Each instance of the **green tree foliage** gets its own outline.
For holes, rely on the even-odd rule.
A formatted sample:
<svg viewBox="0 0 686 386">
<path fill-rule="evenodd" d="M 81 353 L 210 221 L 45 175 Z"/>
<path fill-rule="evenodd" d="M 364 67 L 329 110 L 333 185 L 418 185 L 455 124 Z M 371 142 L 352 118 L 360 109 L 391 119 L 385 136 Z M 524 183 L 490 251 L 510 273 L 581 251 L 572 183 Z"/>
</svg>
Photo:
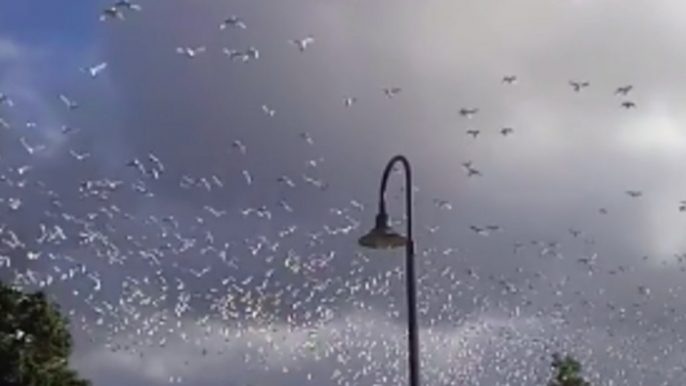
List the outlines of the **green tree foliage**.
<svg viewBox="0 0 686 386">
<path fill-rule="evenodd" d="M 43 292 L 25 293 L 7 286 L 0 282 L 0 386 L 87 386 L 91 383 L 78 377 L 78 374 L 68 368 L 68 361 L 72 348 L 72 340 L 68 327 L 68 320 L 62 316 L 58 306 L 48 300 Z"/>
<path fill-rule="evenodd" d="M 584 379 L 581 373 L 582 369 L 581 364 L 571 356 L 567 356 L 563 357 L 559 354 L 553 354 L 552 366 L 554 371 L 553 379 L 548 384 L 548 386 L 590 386 L 590 383 Z"/>
</svg>

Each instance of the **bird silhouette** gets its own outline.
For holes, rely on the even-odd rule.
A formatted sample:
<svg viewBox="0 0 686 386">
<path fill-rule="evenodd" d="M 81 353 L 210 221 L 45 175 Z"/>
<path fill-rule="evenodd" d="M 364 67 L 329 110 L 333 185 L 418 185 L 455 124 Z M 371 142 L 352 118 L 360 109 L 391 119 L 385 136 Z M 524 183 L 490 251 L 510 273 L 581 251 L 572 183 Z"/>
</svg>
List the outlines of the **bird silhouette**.
<svg viewBox="0 0 686 386">
<path fill-rule="evenodd" d="M 502 83 L 509 84 L 513 84 L 517 82 L 517 76 L 515 75 L 507 75 L 502 78 Z"/>
<path fill-rule="evenodd" d="M 384 88 L 383 91 L 385 95 L 389 98 L 392 98 L 398 94 L 402 91 L 402 88 L 398 87 L 390 87 L 388 88 Z"/>
<path fill-rule="evenodd" d="M 627 109 L 635 108 L 636 106 L 635 102 L 631 101 L 625 101 L 621 103 L 621 106 Z"/>
<path fill-rule="evenodd" d="M 587 81 L 569 81 L 570 86 L 572 86 L 575 92 L 579 92 L 584 88 L 588 87 L 591 84 Z"/>
<path fill-rule="evenodd" d="M 314 37 L 310 36 L 300 39 L 293 39 L 288 42 L 296 46 L 300 52 L 305 52 L 305 51 L 310 45 L 314 43 Z"/>
<path fill-rule="evenodd" d="M 102 21 L 110 20 L 111 19 L 124 20 L 124 15 L 118 7 L 114 6 L 107 8 L 102 11 L 99 19 Z"/>
<path fill-rule="evenodd" d="M 107 62 L 103 62 L 101 63 L 100 63 L 90 67 L 82 68 L 82 71 L 89 75 L 90 75 L 91 78 L 95 78 L 103 71 L 108 67 L 108 63 Z"/>
<path fill-rule="evenodd" d="M 190 47 L 177 47 L 176 52 L 181 55 L 185 56 L 189 58 L 193 58 L 197 57 L 198 54 L 203 53 L 207 50 L 204 46 L 194 48 Z"/>
<path fill-rule="evenodd" d="M 509 127 L 505 127 L 500 130 L 500 133 L 504 136 L 506 136 L 510 134 L 514 133 L 514 131 L 513 129 Z"/>
<path fill-rule="evenodd" d="M 471 129 L 466 131 L 466 134 L 471 135 L 476 139 L 480 132 L 479 130 Z"/>
<path fill-rule="evenodd" d="M 462 116 L 470 119 L 479 112 L 479 109 L 477 108 L 462 108 L 459 110 L 459 114 Z"/>
<path fill-rule="evenodd" d="M 633 86 L 631 85 L 625 85 L 627 86 L 618 87 L 615 91 L 615 95 L 621 95 L 626 96 L 633 88 Z"/>
<path fill-rule="evenodd" d="M 138 4 L 131 2 L 133 1 L 127 0 L 119 0 L 115 3 L 114 3 L 113 7 L 120 9 L 124 9 L 137 11 L 141 11 L 142 7 Z"/>
<path fill-rule="evenodd" d="M 242 29 L 246 29 L 247 25 L 244 23 L 242 19 L 235 15 L 232 15 L 227 18 L 220 24 L 219 28 L 220 30 L 224 30 L 228 28 L 228 27 L 232 27 Z"/>
</svg>

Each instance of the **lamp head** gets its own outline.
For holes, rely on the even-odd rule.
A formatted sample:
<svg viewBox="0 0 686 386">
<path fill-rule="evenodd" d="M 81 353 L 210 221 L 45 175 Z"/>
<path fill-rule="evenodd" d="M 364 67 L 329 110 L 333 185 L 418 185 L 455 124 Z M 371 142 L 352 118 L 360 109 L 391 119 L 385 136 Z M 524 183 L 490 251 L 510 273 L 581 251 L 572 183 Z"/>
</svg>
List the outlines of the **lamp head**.
<svg viewBox="0 0 686 386">
<path fill-rule="evenodd" d="M 376 217 L 375 225 L 373 229 L 359 239 L 359 245 L 366 248 L 375 249 L 391 249 L 405 246 L 407 243 L 406 237 L 396 232 L 390 227 L 387 214 L 381 211 Z"/>
</svg>

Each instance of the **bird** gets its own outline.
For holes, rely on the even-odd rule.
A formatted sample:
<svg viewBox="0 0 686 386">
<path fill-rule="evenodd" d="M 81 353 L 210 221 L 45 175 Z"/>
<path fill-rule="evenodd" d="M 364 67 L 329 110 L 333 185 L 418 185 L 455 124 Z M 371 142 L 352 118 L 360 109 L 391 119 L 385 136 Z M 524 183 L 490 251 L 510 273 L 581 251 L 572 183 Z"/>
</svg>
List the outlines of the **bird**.
<svg viewBox="0 0 686 386">
<path fill-rule="evenodd" d="M 107 62 L 102 62 L 100 63 L 90 67 L 82 68 L 81 70 L 86 73 L 92 78 L 96 78 L 99 74 L 107 68 L 108 64 Z"/>
<path fill-rule="evenodd" d="M 569 229 L 569 233 L 575 238 L 581 235 L 582 233 L 581 231 L 573 229 Z"/>
<path fill-rule="evenodd" d="M 69 152 L 77 161 L 81 161 L 89 157 L 90 155 L 90 153 L 84 153 L 80 154 L 73 150 L 70 150 Z"/>
<path fill-rule="evenodd" d="M 470 160 L 466 162 L 462 163 L 462 167 L 467 171 L 468 175 L 468 177 L 477 176 L 481 176 L 481 172 L 474 168 L 473 169 L 473 164 Z"/>
<path fill-rule="evenodd" d="M 398 94 L 402 91 L 402 88 L 398 87 L 390 87 L 382 89 L 384 93 L 388 98 L 392 98 Z"/>
<path fill-rule="evenodd" d="M 242 173 L 245 179 L 247 184 L 250 185 L 252 184 L 253 180 L 252 175 L 247 170 L 243 170 Z"/>
<path fill-rule="evenodd" d="M 252 59 L 259 59 L 259 52 L 255 47 L 250 47 L 245 51 L 233 50 L 225 48 L 224 47 L 223 52 L 232 60 L 238 60 L 246 62 Z"/>
<path fill-rule="evenodd" d="M 682 212 L 686 211 L 686 200 L 682 201 L 681 200 L 679 206 L 678 210 Z"/>
<path fill-rule="evenodd" d="M 433 202 L 437 207 L 441 209 L 452 210 L 452 205 L 449 201 L 441 199 L 435 198 L 434 197 Z"/>
<path fill-rule="evenodd" d="M 625 101 L 621 103 L 621 106 L 627 109 L 635 108 L 636 107 L 636 103 L 632 101 Z"/>
<path fill-rule="evenodd" d="M 503 136 L 506 136 L 513 133 L 515 131 L 511 128 L 509 127 L 505 127 L 501 129 L 500 132 Z"/>
<path fill-rule="evenodd" d="M 582 91 L 580 90 L 587 87 L 591 84 L 587 81 L 580 81 L 582 82 L 576 81 L 569 81 L 570 86 L 572 86 L 575 92 L 577 92 Z"/>
<path fill-rule="evenodd" d="M 300 137 L 306 142 L 311 145 L 313 144 L 313 140 L 310 135 L 309 133 L 303 132 L 301 134 L 300 132 Z"/>
<path fill-rule="evenodd" d="M 193 48 L 189 47 L 178 47 L 176 48 L 176 52 L 181 55 L 183 55 L 189 58 L 193 58 L 197 56 L 199 54 L 205 52 L 206 48 L 204 46 L 200 46 L 200 47 Z"/>
<path fill-rule="evenodd" d="M 220 24 L 219 28 L 220 30 L 224 30 L 229 27 L 233 27 L 241 29 L 245 29 L 248 27 L 247 26 L 243 20 L 239 17 L 235 15 L 232 15 L 227 18 Z"/>
<path fill-rule="evenodd" d="M 615 92 L 615 95 L 621 95 L 626 96 L 633 88 L 633 86 L 631 85 L 625 85 L 627 86 L 618 87 Z"/>
<path fill-rule="evenodd" d="M 244 53 L 244 55 L 249 59 L 247 60 L 255 59 L 259 59 L 260 54 L 258 49 L 252 46 L 251 46 L 249 47 L 248 47 Z"/>
<path fill-rule="evenodd" d="M 64 94 L 60 94 L 59 96 L 60 100 L 64 103 L 67 108 L 71 110 L 75 109 L 79 107 L 79 104 L 76 102 L 70 99 L 66 96 Z"/>
<path fill-rule="evenodd" d="M 488 236 L 489 234 L 487 229 L 473 225 L 472 226 L 471 224 L 470 229 L 476 233 L 481 236 Z"/>
<path fill-rule="evenodd" d="M 133 1 L 127 0 L 118 0 L 113 6 L 116 8 L 120 8 L 130 10 L 141 11 L 142 7 L 138 4 L 131 2 Z"/>
<path fill-rule="evenodd" d="M 314 37 L 312 36 L 307 36 L 307 37 L 300 39 L 293 39 L 288 42 L 294 45 L 298 48 L 300 52 L 305 52 L 308 46 L 314 43 Z"/>
<path fill-rule="evenodd" d="M 239 59 L 245 61 L 244 53 L 238 50 L 229 49 L 227 48 L 223 48 L 222 50 L 224 54 L 225 54 L 230 58 L 228 59 L 234 60 Z"/>
<path fill-rule="evenodd" d="M 242 154 L 246 154 L 247 148 L 240 140 L 236 140 L 231 144 L 232 148 L 237 150 L 238 151 Z"/>
<path fill-rule="evenodd" d="M 20 142 L 26 151 L 31 155 L 45 149 L 45 145 L 38 145 L 34 147 L 30 146 L 25 138 L 26 137 L 20 137 Z"/>
<path fill-rule="evenodd" d="M 471 129 L 469 130 L 468 130 L 465 132 L 469 135 L 472 135 L 475 140 L 480 133 L 480 131 L 479 130 Z"/>
<path fill-rule="evenodd" d="M 8 106 L 8 107 L 12 107 L 14 106 L 14 102 L 13 101 L 7 94 L 1 93 L 0 94 L 0 105 L 4 104 Z"/>
<path fill-rule="evenodd" d="M 642 192 L 641 191 L 629 190 L 630 191 L 626 191 L 626 194 L 633 198 L 637 198 L 642 196 Z"/>
<path fill-rule="evenodd" d="M 502 78 L 502 83 L 509 84 L 513 84 L 517 82 L 517 76 L 515 75 L 507 75 Z"/>
<path fill-rule="evenodd" d="M 75 128 L 71 126 L 65 125 L 64 124 L 61 128 L 61 130 L 62 134 L 66 134 L 65 135 L 78 132 L 80 130 L 77 128 Z"/>
<path fill-rule="evenodd" d="M 470 119 L 479 112 L 479 109 L 477 108 L 462 108 L 459 110 L 459 114 L 462 116 Z"/>
<path fill-rule="evenodd" d="M 107 8 L 101 12 L 100 18 L 100 21 L 105 21 L 111 19 L 124 20 L 124 16 L 120 9 L 116 6 L 112 6 L 112 7 Z"/>
<path fill-rule="evenodd" d="M 265 114 L 270 117 L 272 117 L 275 115 L 275 111 L 274 109 L 270 109 L 267 105 L 262 105 L 262 109 Z"/>
<path fill-rule="evenodd" d="M 344 99 L 344 104 L 346 107 L 350 107 L 351 106 L 358 101 L 356 97 L 348 97 Z"/>
</svg>

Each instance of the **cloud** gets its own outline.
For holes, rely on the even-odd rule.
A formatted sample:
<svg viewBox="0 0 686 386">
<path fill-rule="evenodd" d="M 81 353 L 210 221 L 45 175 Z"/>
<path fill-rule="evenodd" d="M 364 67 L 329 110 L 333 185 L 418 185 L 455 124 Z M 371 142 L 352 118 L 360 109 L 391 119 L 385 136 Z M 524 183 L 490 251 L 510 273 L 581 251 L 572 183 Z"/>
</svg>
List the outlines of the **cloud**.
<svg viewBox="0 0 686 386">
<path fill-rule="evenodd" d="M 0 37 L 0 63 L 7 61 L 15 60 L 19 58 L 22 54 L 22 48 L 14 41 L 4 37 Z"/>
<path fill-rule="evenodd" d="M 290 381 L 309 379 L 314 382 L 325 382 L 324 377 L 331 377 L 338 382 L 352 381 L 358 377 L 376 382 L 404 377 L 406 345 L 403 328 L 372 312 L 357 312 L 324 324 L 305 327 L 294 327 L 284 324 L 268 326 L 251 326 L 239 329 L 214 321 L 198 324 L 187 325 L 169 335 L 169 339 L 152 336 L 138 339 L 150 340 L 149 346 L 140 348 L 144 355 L 122 351 L 111 352 L 101 346 L 77 357 L 77 367 L 98 382 L 102 374 L 132 373 L 142 382 L 163 383 L 179 377 L 188 382 L 211 384 L 223 382 L 248 383 L 260 383 L 283 376 Z M 497 352 L 501 355 L 520 346 L 534 347 L 543 332 L 541 322 L 531 318 L 504 318 L 491 315 L 476 315 L 467 322 L 455 328 L 434 331 L 423 329 L 421 335 L 424 340 L 422 345 L 423 375 L 427 382 L 452 379 L 465 379 L 480 375 L 486 364 L 486 360 Z M 116 344 L 133 346 L 136 342 L 129 341 Z M 536 352 L 530 360 L 541 355 Z"/>
</svg>

